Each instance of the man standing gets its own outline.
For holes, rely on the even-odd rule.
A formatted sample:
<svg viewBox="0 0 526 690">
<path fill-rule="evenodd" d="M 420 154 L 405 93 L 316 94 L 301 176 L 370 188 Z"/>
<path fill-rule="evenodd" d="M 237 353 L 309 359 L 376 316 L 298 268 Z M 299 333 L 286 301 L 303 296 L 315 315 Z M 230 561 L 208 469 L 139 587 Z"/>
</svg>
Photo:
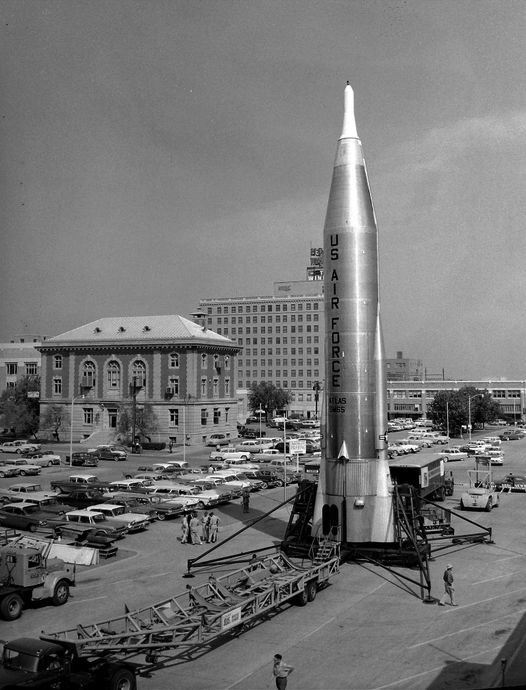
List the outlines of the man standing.
<svg viewBox="0 0 526 690">
<path fill-rule="evenodd" d="M 188 517 L 185 513 L 182 518 L 181 525 L 181 529 L 182 533 L 181 538 L 181 543 L 185 544 L 189 542 L 189 522 Z"/>
<path fill-rule="evenodd" d="M 202 531 L 202 537 L 203 541 L 208 543 L 210 538 L 210 518 L 207 512 L 204 513 L 201 519 Z"/>
<path fill-rule="evenodd" d="M 444 584 L 445 590 L 444 594 L 438 603 L 441 606 L 445 606 L 445 600 L 447 596 L 449 596 L 451 605 L 454 606 L 458 606 L 454 599 L 454 587 L 453 585 L 454 579 L 452 571 L 452 565 L 447 563 L 446 569 L 443 575 Z"/>
<path fill-rule="evenodd" d="M 209 518 L 209 540 L 211 544 L 217 542 L 220 518 L 210 511 Z"/>
<path fill-rule="evenodd" d="M 249 513 L 250 493 L 248 488 L 244 488 L 243 490 L 242 497 L 243 513 Z"/>
<path fill-rule="evenodd" d="M 282 655 L 276 654 L 274 657 L 273 674 L 276 682 L 276 686 L 278 690 L 285 690 L 287 683 L 288 676 L 295 668 L 282 662 Z"/>
<path fill-rule="evenodd" d="M 199 535 L 200 522 L 197 516 L 197 513 L 193 513 L 190 522 L 190 531 L 192 543 L 195 545 L 202 545 L 201 539 Z"/>
</svg>

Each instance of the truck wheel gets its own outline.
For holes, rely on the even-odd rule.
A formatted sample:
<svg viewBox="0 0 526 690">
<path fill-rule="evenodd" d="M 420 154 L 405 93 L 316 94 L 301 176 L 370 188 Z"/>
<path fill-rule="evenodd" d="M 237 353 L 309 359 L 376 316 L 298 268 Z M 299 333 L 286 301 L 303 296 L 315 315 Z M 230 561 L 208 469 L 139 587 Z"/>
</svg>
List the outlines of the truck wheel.
<svg viewBox="0 0 526 690">
<path fill-rule="evenodd" d="M 14 593 L 3 598 L 0 602 L 0 617 L 5 620 L 11 621 L 20 618 L 23 608 L 23 600 L 18 594 Z"/>
<path fill-rule="evenodd" d="M 491 512 L 491 511 L 493 507 L 492 498 L 490 497 L 486 505 L 485 510 L 487 512 Z"/>
<path fill-rule="evenodd" d="M 136 690 L 137 686 L 136 683 L 136 679 L 134 675 L 130 670 L 123 668 L 117 670 L 109 679 L 106 687 L 109 690 Z"/>
<path fill-rule="evenodd" d="M 63 605 L 68 602 L 69 594 L 69 586 L 66 580 L 60 580 L 55 586 L 53 595 L 52 597 L 52 601 L 55 606 L 59 606 Z"/>
<path fill-rule="evenodd" d="M 307 587 L 298 593 L 294 599 L 295 604 L 300 607 L 306 606 L 309 600 L 308 598 L 308 594 Z"/>
<path fill-rule="evenodd" d="M 306 588 L 308 601 L 311 602 L 315 600 L 317 593 L 317 583 L 314 579 L 308 583 Z"/>
</svg>

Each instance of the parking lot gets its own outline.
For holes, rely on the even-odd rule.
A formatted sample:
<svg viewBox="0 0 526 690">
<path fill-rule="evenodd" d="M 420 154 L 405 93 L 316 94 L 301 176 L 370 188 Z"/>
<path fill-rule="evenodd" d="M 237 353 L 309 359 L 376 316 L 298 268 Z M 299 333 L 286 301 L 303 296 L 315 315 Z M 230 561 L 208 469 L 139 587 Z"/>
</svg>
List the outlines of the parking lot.
<svg viewBox="0 0 526 690">
<path fill-rule="evenodd" d="M 248 690 L 271 687 L 271 659 L 279 651 L 296 668 L 289 681 L 290 688 L 468 688 L 499 687 L 502 679 L 501 658 L 507 658 L 507 684 L 521 677 L 522 640 L 526 624 L 526 538 L 523 527 L 526 516 L 526 497 L 519 493 L 502 493 L 499 507 L 490 513 L 473 511 L 468 516 L 479 524 L 492 527 L 494 544 L 454 545 L 435 551 L 431 567 L 434 597 L 442 596 L 442 573 L 447 562 L 453 563 L 458 609 L 422 603 L 419 588 L 374 565 L 345 563 L 339 576 L 305 608 L 285 606 L 279 614 L 221 642 L 182 657 L 174 655 L 139 677 L 138 688 L 160 690 L 177 687 L 193 690 L 240 688 Z M 2 639 L 61 630 L 123 614 L 125 605 L 131 610 L 185 590 L 187 559 L 207 550 L 208 545 L 196 546 L 180 544 L 180 519 L 153 523 L 147 532 L 129 535 L 118 543 L 118 555 L 93 567 L 79 569 L 71 600 L 64 607 L 38 606 L 26 610 L 20 620 L 0 623 Z M 240 526 L 272 509 L 296 489 L 274 488 L 251 495 L 250 514 L 243 514 L 240 500 L 215 509 L 221 518 L 220 541 L 234 533 Z M 222 547 L 224 553 L 238 553 L 280 542 L 291 510 L 287 505 Z M 124 462 L 101 462 L 97 468 L 73 468 L 77 471 L 93 471 L 101 480 L 116 479 L 147 461 L 182 458 L 179 447 L 170 455 L 166 450 L 130 457 Z M 526 440 L 504 443 L 505 465 L 493 468 L 496 479 L 511 471 L 518 473 L 526 471 Z M 444 504 L 457 511 L 473 459 L 447 463 L 455 478 L 455 493 Z M 69 467 L 53 466 L 34 479 L 47 488 L 51 479 L 68 477 Z M 191 466 L 203 465 L 212 448 L 186 448 L 186 458 Z M 494 428 L 473 436 L 497 435 Z M 56 447 L 63 456 L 70 450 L 63 445 Z M 2 479 L 2 488 L 18 480 Z M 397 432 L 392 439 L 403 438 L 405 432 Z M 424 449 L 421 454 L 433 454 L 436 449 Z M 458 534 L 465 527 L 454 522 Z"/>
</svg>

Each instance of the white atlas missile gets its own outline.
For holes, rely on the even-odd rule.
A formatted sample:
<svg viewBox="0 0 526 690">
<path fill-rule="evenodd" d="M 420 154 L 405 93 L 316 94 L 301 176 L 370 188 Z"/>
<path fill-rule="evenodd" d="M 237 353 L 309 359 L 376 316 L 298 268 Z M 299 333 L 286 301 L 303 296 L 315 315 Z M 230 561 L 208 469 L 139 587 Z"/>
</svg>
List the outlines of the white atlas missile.
<svg viewBox="0 0 526 690">
<path fill-rule="evenodd" d="M 322 459 L 314 522 L 322 522 L 324 530 L 339 531 L 342 542 L 355 544 L 376 543 L 390 543 L 394 542 L 393 507 L 387 453 L 387 415 L 385 359 L 380 320 L 378 250 L 378 232 L 361 142 L 358 137 L 354 114 L 354 95 L 351 86 L 346 86 L 343 130 L 338 143 L 324 229 L 325 366 L 324 422 Z"/>
</svg>

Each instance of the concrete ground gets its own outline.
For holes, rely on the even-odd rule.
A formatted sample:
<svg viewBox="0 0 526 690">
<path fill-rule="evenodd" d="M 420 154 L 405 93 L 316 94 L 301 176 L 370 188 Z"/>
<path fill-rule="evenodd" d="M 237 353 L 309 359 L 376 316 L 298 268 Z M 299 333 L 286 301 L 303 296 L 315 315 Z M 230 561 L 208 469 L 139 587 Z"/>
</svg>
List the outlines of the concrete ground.
<svg viewBox="0 0 526 690">
<path fill-rule="evenodd" d="M 318 689 L 380 690 L 384 688 L 430 690 L 501 687 L 524 682 L 526 669 L 523 641 L 526 624 L 526 494 L 509 494 L 501 496 L 501 506 L 490 513 L 472 512 L 468 517 L 493 529 L 493 543 L 453 545 L 450 541 L 434 544 L 431 568 L 433 603 L 423 603 L 419 586 L 403 580 L 397 572 L 418 580 L 418 571 L 401 568 L 392 573 L 372 564 L 343 563 L 340 574 L 305 607 L 284 606 L 282 610 L 249 628 L 184 657 L 169 656 L 137 680 L 139 690 L 229 690 L 256 690 L 273 687 L 272 658 L 277 651 L 295 668 L 287 687 L 305 690 Z M 0 635 L 3 639 L 73 628 L 79 623 L 91 623 L 122 614 L 126 604 L 131 610 L 185 590 L 186 559 L 206 550 L 207 546 L 180 545 L 180 525 L 178 520 L 153 524 L 147 533 L 128 536 L 119 543 L 119 557 L 81 571 L 71 599 L 64 607 L 41 606 L 27 610 L 18 622 L 0 622 Z M 221 548 L 228 553 L 250 551 L 281 540 L 291 508 L 284 507 Z M 239 501 L 219 509 L 222 541 L 248 521 L 277 505 L 284 498 L 283 488 L 252 495 L 250 514 L 244 515 Z M 524 469 L 525 440 L 505 443 L 505 467 L 495 469 L 495 476 Z M 447 562 L 453 563 L 458 607 L 435 605 L 443 592 L 442 573 Z M 455 495 L 445 502 L 455 511 L 467 479 L 466 470 L 473 465 L 472 460 L 450 463 L 456 482 Z M 101 463 L 96 473 L 102 478 L 118 478 L 125 463 Z M 209 450 L 187 448 L 187 459 L 196 466 L 204 462 Z M 42 471 L 41 484 L 65 472 L 64 467 Z M 146 456 L 130 456 L 125 469 L 146 462 Z M 454 519 L 457 535 L 474 529 Z M 501 660 L 507 659 L 504 675 Z M 159 462 L 161 453 L 151 457 Z"/>
</svg>

